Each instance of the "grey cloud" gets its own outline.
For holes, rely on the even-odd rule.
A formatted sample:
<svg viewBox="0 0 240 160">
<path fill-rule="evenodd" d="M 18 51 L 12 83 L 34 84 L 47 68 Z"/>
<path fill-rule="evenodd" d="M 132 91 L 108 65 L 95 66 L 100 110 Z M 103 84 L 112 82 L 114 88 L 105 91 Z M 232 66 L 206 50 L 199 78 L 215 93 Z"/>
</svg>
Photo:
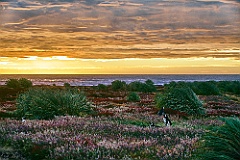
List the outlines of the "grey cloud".
<svg viewBox="0 0 240 160">
<path fill-rule="evenodd" d="M 87 58 L 134 58 L 138 57 L 145 58 L 157 58 L 166 57 L 170 58 L 187 57 L 206 57 L 210 56 L 219 57 L 238 57 L 239 53 L 217 53 L 207 52 L 207 50 L 216 49 L 211 47 L 206 50 L 197 47 L 199 43 L 206 44 L 220 44 L 225 48 L 232 46 L 239 49 L 240 35 L 239 29 L 240 27 L 240 5 L 232 5 L 240 1 L 228 1 L 224 0 L 214 1 L 206 1 L 202 0 L 196 1 L 187 1 L 135 0 L 127 0 L 117 6 L 102 7 L 97 5 L 106 1 L 100 0 L 71 1 L 61 0 L 44 0 L 32 1 L 28 0 L 22 1 L 4 1 L 0 10 L 0 27 L 3 32 L 0 36 L 1 40 L 0 48 L 1 56 L 7 55 L 11 56 L 24 54 L 31 55 L 50 56 L 54 54 L 66 55 L 70 57 Z M 195 49 L 186 47 L 181 50 L 176 48 L 159 49 L 131 48 L 133 44 L 162 44 L 160 43 L 179 44 L 195 44 Z M 120 45 L 129 46 L 130 49 L 108 48 L 92 48 L 99 45 L 111 45 L 116 46 Z M 34 52 L 34 49 L 46 50 L 46 52 Z M 19 47 L 23 51 L 16 51 Z M 58 48 L 57 46 L 63 46 Z"/>
</svg>

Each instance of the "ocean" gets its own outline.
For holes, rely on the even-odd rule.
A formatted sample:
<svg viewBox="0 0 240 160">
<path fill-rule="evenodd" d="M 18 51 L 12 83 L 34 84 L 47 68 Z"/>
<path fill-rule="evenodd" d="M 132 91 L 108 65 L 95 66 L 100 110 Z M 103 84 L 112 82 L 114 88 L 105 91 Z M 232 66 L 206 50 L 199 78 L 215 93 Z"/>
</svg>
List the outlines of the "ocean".
<svg viewBox="0 0 240 160">
<path fill-rule="evenodd" d="M 137 75 L 131 74 L 132 75 L 125 74 L 117 75 L 113 74 L 93 75 L 77 75 L 61 74 L 57 75 L 51 74 L 46 75 L 44 74 L 28 74 L 24 75 L 18 74 L 0 74 L 0 85 L 4 85 L 8 79 L 15 78 L 15 79 L 22 78 L 26 78 L 32 81 L 34 86 L 35 85 L 53 85 L 62 86 L 65 84 L 63 83 L 68 83 L 72 86 L 96 86 L 99 84 L 103 84 L 107 85 L 111 84 L 112 81 L 117 80 L 125 81 L 126 83 L 130 83 L 134 81 L 139 81 L 143 82 L 149 79 L 153 81 L 155 85 L 163 85 L 171 82 L 172 81 L 178 82 L 181 81 L 189 82 L 200 81 L 213 81 L 211 80 L 218 81 L 240 81 L 240 74 L 217 75 L 215 74 L 202 75 L 198 74 L 192 75 L 186 75 L 181 74 L 175 75 L 161 75 L 163 74 L 155 75 L 149 75 L 145 74 L 141 75 Z"/>
</svg>

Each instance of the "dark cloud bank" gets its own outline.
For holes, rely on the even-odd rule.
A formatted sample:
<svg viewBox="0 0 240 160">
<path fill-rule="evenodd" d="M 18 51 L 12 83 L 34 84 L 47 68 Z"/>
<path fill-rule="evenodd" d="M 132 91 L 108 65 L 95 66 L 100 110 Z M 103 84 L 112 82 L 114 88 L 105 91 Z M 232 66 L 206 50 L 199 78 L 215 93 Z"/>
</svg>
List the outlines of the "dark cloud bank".
<svg viewBox="0 0 240 160">
<path fill-rule="evenodd" d="M 160 58 L 212 57 L 223 58 L 227 57 L 239 59 L 240 29 L 240 0 L 228 0 L 210 1 L 206 0 L 190 1 L 178 0 L 174 1 L 158 0 L 124 0 L 120 1 L 84 0 L 11 0 L 0 0 L 0 56 L 15 57 L 30 56 L 35 55 L 39 56 L 66 55 L 70 57 L 85 58 Z"/>
</svg>

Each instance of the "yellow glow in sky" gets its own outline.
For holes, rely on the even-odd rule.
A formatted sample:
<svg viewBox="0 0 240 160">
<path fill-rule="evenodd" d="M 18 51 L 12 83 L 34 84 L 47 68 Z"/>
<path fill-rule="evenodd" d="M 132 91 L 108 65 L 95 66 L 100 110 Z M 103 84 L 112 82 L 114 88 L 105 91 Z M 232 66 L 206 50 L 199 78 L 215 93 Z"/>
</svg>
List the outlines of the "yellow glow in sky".
<svg viewBox="0 0 240 160">
<path fill-rule="evenodd" d="M 227 74 L 238 74 L 240 66 L 239 60 L 228 58 L 183 58 L 174 59 L 162 58 L 143 59 L 137 58 L 115 59 L 85 59 L 69 58 L 65 56 L 42 57 L 32 56 L 33 57 L 21 58 L 0 58 L 0 66 L 2 74 L 12 74 L 16 73 L 21 74 L 104 74 L 108 73 L 117 74 L 160 74 L 175 74 L 173 73 L 192 74 L 196 73 L 203 74 L 210 74 L 214 73 Z"/>
</svg>

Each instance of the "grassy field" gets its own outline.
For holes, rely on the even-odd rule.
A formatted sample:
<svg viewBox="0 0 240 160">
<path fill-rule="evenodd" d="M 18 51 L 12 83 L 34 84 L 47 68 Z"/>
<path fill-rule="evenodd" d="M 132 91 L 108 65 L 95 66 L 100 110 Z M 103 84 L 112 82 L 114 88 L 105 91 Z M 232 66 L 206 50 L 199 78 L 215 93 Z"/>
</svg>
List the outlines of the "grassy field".
<svg viewBox="0 0 240 160">
<path fill-rule="evenodd" d="M 16 105 L 14 96 L 8 95 L 12 99 L 3 101 L 1 103 L 0 138 L 0 159 L 77 159 L 81 160 L 86 159 L 123 159 L 128 160 L 132 159 L 151 160 L 160 159 L 164 160 L 171 159 L 193 159 L 193 155 L 200 144 L 202 136 L 212 128 L 217 126 L 221 126 L 225 123 L 218 119 L 222 116 L 234 116 L 239 117 L 240 113 L 240 108 L 239 97 L 235 95 L 204 95 L 198 96 L 203 103 L 206 110 L 206 114 L 201 116 L 194 116 L 169 113 L 170 118 L 173 124 L 171 127 L 166 127 L 163 122 L 162 118 L 157 113 L 159 109 L 156 106 L 154 98 L 158 92 L 148 93 L 144 93 L 138 92 L 141 100 L 137 102 L 131 102 L 126 99 L 127 92 L 113 91 L 99 91 L 91 87 L 80 88 L 86 93 L 88 101 L 91 101 L 96 111 L 95 115 L 86 115 L 81 117 L 68 115 L 64 116 L 58 116 L 51 120 L 47 120 L 27 119 L 23 121 L 15 117 L 11 117 L 11 113 L 16 110 Z M 162 91 L 162 87 L 159 87 L 157 92 Z"/>
</svg>

